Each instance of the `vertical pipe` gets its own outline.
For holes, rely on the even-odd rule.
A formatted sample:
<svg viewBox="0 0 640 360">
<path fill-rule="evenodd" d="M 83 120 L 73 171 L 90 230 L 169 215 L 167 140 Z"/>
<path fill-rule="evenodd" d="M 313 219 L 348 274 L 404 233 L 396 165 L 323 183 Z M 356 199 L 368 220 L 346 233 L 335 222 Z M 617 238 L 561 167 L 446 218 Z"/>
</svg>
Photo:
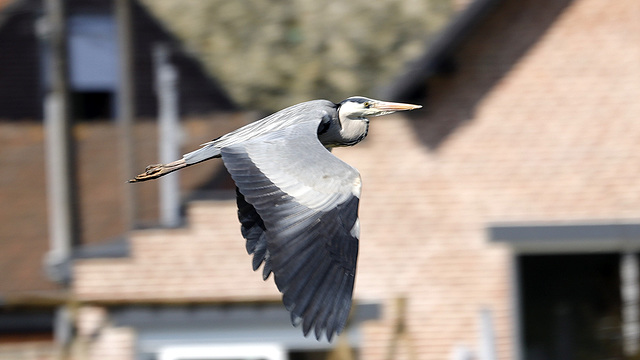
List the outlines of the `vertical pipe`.
<svg viewBox="0 0 640 360">
<path fill-rule="evenodd" d="M 79 221 L 77 205 L 76 179 L 74 145 L 72 134 L 72 118 L 71 114 L 68 75 L 68 54 L 65 0 L 46 0 L 47 28 L 46 37 L 48 53 L 47 65 L 48 85 L 44 101 L 46 163 L 49 223 L 50 249 L 45 258 L 45 268 L 50 278 L 67 286 L 71 278 L 70 261 L 73 249 L 79 242 Z M 68 316 L 67 306 L 63 305 L 57 308 L 54 332 L 58 349 L 57 358 L 62 360 L 69 358 L 69 346 L 71 339 L 72 322 Z"/>
<path fill-rule="evenodd" d="M 159 107 L 158 115 L 159 131 L 159 158 L 161 163 L 170 163 L 179 158 L 179 111 L 177 86 L 178 82 L 178 72 L 170 62 L 169 49 L 166 45 L 157 44 L 154 49 L 154 59 L 156 82 L 156 89 Z M 159 178 L 160 206 L 160 220 L 162 225 L 168 227 L 177 227 L 180 223 L 180 193 L 178 172 Z"/>
<path fill-rule="evenodd" d="M 631 357 L 637 355 L 639 351 L 640 329 L 640 316 L 639 312 L 640 300 L 639 277 L 639 266 L 637 254 L 630 252 L 626 252 L 621 255 L 620 266 L 620 286 L 622 302 L 622 325 L 623 349 L 626 356 Z"/>
<path fill-rule="evenodd" d="M 65 0 L 46 0 L 47 21 L 48 29 L 46 36 L 48 47 L 48 69 L 49 81 L 44 103 L 46 160 L 50 247 L 45 259 L 45 267 L 50 277 L 54 280 L 65 283 L 69 280 L 69 260 L 73 247 L 79 243 L 79 230 L 75 174 L 75 160 L 73 148 L 72 127 L 69 93 L 65 4 Z"/>
<path fill-rule="evenodd" d="M 124 179 L 130 178 L 135 171 L 135 155 L 133 147 L 133 126 L 135 114 L 135 108 L 133 70 L 133 47 L 131 14 L 132 10 L 130 0 L 114 0 L 118 34 L 118 46 L 120 67 L 118 92 L 117 97 L 117 120 L 119 131 L 120 162 L 122 167 L 119 171 L 124 175 Z M 123 182 L 124 207 L 122 212 L 125 229 L 129 230 L 134 228 L 136 221 L 136 196 L 135 187 Z"/>
<path fill-rule="evenodd" d="M 512 318 L 511 325 L 513 330 L 511 335 L 512 343 L 512 352 L 513 360 L 519 360 L 523 359 L 522 350 L 524 346 L 522 322 L 521 314 L 523 306 L 521 300 L 522 296 L 521 291 L 521 287 L 520 258 L 517 253 L 512 253 L 510 263 L 510 274 L 511 296 L 511 303 L 510 301 Z"/>
<path fill-rule="evenodd" d="M 484 308 L 480 310 L 480 344 L 479 359 L 484 360 L 493 360 L 497 359 L 496 355 L 495 342 L 495 336 L 494 332 L 492 312 L 489 308 Z"/>
</svg>

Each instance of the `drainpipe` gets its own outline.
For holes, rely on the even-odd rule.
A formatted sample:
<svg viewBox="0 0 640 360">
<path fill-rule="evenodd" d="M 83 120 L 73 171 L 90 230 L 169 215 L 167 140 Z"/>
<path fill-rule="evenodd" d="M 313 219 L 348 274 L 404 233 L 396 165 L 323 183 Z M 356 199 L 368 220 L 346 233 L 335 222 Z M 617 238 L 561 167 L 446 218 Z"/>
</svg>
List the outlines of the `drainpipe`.
<svg viewBox="0 0 640 360">
<path fill-rule="evenodd" d="M 620 286 L 622 305 L 622 343 L 625 356 L 632 358 L 638 355 L 640 348 L 640 313 L 639 311 L 640 297 L 639 276 L 640 278 L 638 255 L 632 251 L 628 251 L 621 254 L 620 265 Z"/>
<path fill-rule="evenodd" d="M 50 250 L 45 256 L 45 270 L 50 278 L 68 288 L 71 280 L 71 258 L 73 249 L 79 244 L 80 233 L 79 228 L 79 215 L 77 198 L 76 167 L 72 129 L 73 122 L 71 114 L 68 75 L 67 40 L 65 0 L 45 0 L 46 18 L 42 34 L 48 46 L 47 61 L 49 80 L 44 102 L 45 147 L 48 205 Z M 69 308 L 66 304 L 58 306 L 54 323 L 54 333 L 58 350 L 57 359 L 69 359 L 73 324 L 69 316 Z"/>
<path fill-rule="evenodd" d="M 158 144 L 160 163 L 170 163 L 180 158 L 179 147 L 180 138 L 178 92 L 178 71 L 170 61 L 170 47 L 164 44 L 157 44 L 154 49 L 154 62 L 156 82 L 156 90 L 159 107 L 158 111 L 159 139 Z M 161 225 L 167 227 L 176 227 L 180 225 L 180 193 L 178 172 L 159 178 L 160 218 Z"/>
<path fill-rule="evenodd" d="M 79 221 L 77 203 L 74 146 L 72 134 L 72 121 L 70 107 L 65 16 L 65 6 L 63 0 L 46 0 L 47 14 L 47 31 L 45 36 L 49 46 L 48 67 L 50 81 L 45 98 L 44 110 L 47 183 L 49 226 L 50 249 L 45 259 L 45 268 L 50 278 L 58 282 L 68 284 L 70 275 L 69 261 L 73 247 L 79 243 Z"/>
<path fill-rule="evenodd" d="M 114 12 L 116 17 L 118 38 L 118 47 L 120 67 L 119 86 L 117 96 L 117 118 L 120 152 L 121 174 L 125 174 L 125 179 L 129 178 L 135 174 L 135 153 L 133 144 L 135 109 L 135 86 L 133 74 L 134 69 L 133 52 L 132 5 L 130 0 L 114 0 Z M 122 215 L 126 230 L 131 230 L 136 226 L 137 213 L 136 204 L 137 196 L 136 187 L 122 181 L 123 207 Z"/>
<path fill-rule="evenodd" d="M 492 312 L 490 308 L 485 307 L 480 310 L 479 314 L 480 330 L 480 337 L 479 360 L 496 360 L 497 358 L 494 329 Z"/>
</svg>

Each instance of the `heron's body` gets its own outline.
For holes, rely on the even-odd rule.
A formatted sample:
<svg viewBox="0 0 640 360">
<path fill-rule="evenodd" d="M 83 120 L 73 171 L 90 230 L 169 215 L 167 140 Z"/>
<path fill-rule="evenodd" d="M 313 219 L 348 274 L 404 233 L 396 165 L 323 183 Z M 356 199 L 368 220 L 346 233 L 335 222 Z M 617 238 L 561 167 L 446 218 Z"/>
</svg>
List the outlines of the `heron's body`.
<svg viewBox="0 0 640 360">
<path fill-rule="evenodd" d="M 131 181 L 145 181 L 212 158 L 221 158 L 237 186 L 238 215 L 247 251 L 252 254 L 254 271 L 263 263 L 263 279 L 273 273 L 276 285 L 283 294 L 283 302 L 291 314 L 294 325 L 301 324 L 305 335 L 313 328 L 318 339 L 324 332 L 329 340 L 344 328 L 350 308 L 354 282 L 360 227 L 357 215 L 361 186 L 360 176 L 357 170 L 337 158 L 326 150 L 333 147 L 355 145 L 366 137 L 369 125 L 367 117 L 416 108 L 421 106 L 385 102 L 359 97 L 352 97 L 338 104 L 325 100 L 316 100 L 297 104 L 206 143 L 199 149 L 184 155 L 182 159 L 166 165 L 153 165 Z"/>
<path fill-rule="evenodd" d="M 203 147 L 183 156 L 188 166 L 214 157 L 220 157 L 219 150 L 217 155 L 211 156 L 216 150 L 258 137 L 268 132 L 272 132 L 304 123 L 318 124 L 317 136 L 321 144 L 328 148 L 343 146 L 352 146 L 363 140 L 368 133 L 369 120 L 365 118 L 357 119 L 340 119 L 337 109 L 338 105 L 326 100 L 314 100 L 295 105 L 247 125 L 209 142 L 204 144 Z"/>
</svg>

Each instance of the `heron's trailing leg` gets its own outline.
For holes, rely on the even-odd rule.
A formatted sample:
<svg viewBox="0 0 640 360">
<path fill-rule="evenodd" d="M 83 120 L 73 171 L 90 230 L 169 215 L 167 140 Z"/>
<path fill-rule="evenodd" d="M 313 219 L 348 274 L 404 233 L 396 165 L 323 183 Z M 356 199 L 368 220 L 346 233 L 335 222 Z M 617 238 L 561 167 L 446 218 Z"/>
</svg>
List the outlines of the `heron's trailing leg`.
<svg viewBox="0 0 640 360">
<path fill-rule="evenodd" d="M 167 164 L 155 164 L 147 166 L 144 173 L 139 174 L 129 181 L 129 183 L 145 181 L 158 178 L 172 172 L 183 168 L 189 165 L 183 160 L 185 159 L 181 159 Z"/>
</svg>

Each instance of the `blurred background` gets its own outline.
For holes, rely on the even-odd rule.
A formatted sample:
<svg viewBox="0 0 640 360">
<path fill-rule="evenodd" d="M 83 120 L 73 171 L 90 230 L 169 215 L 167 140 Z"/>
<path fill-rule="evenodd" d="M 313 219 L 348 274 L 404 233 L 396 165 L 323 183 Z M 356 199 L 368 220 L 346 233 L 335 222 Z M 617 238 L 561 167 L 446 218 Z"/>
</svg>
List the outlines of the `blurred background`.
<svg viewBox="0 0 640 360">
<path fill-rule="evenodd" d="M 640 3 L 636 0 L 415 0 L 344 1 L 272 0 L 0 0 L 0 359 L 122 359 L 159 360 L 484 359 L 640 359 L 640 268 Z M 252 271 L 236 217 L 234 185 L 220 161 L 206 162 L 150 183 L 126 184 L 148 164 L 173 161 L 207 141 L 286 106 L 319 97 L 338 102 L 352 94 L 424 105 L 422 110 L 373 120 L 368 138 L 354 148 L 338 149 L 333 153 L 360 170 L 364 182 L 360 211 L 362 231 L 353 310 L 346 331 L 331 343 L 307 338 L 291 325 L 274 284 Z"/>
</svg>

